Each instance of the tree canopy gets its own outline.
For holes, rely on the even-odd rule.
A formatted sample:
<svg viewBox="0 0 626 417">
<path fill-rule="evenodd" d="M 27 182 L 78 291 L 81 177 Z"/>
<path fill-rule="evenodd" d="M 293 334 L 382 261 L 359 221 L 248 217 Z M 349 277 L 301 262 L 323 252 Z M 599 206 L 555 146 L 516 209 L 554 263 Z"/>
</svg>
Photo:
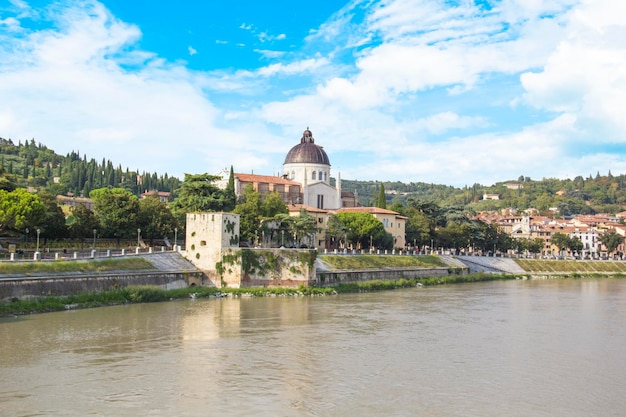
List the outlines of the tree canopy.
<svg viewBox="0 0 626 417">
<path fill-rule="evenodd" d="M 93 190 L 90 195 L 94 202 L 94 211 L 102 228 L 102 236 L 107 237 L 120 239 L 125 238 L 130 238 L 135 235 L 138 225 L 139 203 L 138 198 L 128 191 L 120 188 L 100 188 L 102 189 Z"/>
</svg>

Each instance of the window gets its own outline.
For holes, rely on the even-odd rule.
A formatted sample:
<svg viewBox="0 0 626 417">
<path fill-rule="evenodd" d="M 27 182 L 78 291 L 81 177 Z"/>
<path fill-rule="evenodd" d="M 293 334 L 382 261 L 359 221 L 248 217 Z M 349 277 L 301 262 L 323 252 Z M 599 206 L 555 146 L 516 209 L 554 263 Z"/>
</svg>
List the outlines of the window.
<svg viewBox="0 0 626 417">
<path fill-rule="evenodd" d="M 316 180 L 316 171 L 313 171 L 312 174 L 312 180 Z"/>
<path fill-rule="evenodd" d="M 322 178 L 322 171 L 319 171 L 318 174 L 318 178 L 321 182 Z"/>
<path fill-rule="evenodd" d="M 322 195 L 317 195 L 317 208 L 322 209 L 324 208 L 324 196 Z"/>
</svg>

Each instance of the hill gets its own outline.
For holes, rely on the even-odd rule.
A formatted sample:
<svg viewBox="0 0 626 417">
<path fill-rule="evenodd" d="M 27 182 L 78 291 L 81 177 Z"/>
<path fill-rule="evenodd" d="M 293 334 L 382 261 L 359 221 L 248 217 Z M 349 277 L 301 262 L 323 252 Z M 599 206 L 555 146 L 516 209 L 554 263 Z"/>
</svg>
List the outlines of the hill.
<svg viewBox="0 0 626 417">
<path fill-rule="evenodd" d="M 41 143 L 36 143 L 34 139 L 23 143 L 19 142 L 15 144 L 12 140 L 0 138 L 0 189 L 27 188 L 45 189 L 54 195 L 63 195 L 88 196 L 91 190 L 109 186 L 123 188 L 137 195 L 153 190 L 173 192 L 179 187 L 181 182 L 178 178 L 156 173 L 134 171 L 120 166 L 114 166 L 112 161 L 104 159 L 100 162 L 74 151 L 64 156 L 58 154 Z"/>
<path fill-rule="evenodd" d="M 570 179 L 544 178 L 536 181 L 524 175 L 514 180 L 501 181 L 489 186 L 477 184 L 460 188 L 446 185 L 420 182 L 383 182 L 386 193 L 388 207 L 398 204 L 406 205 L 409 199 L 431 201 L 442 207 L 459 206 L 478 212 L 511 208 L 522 210 L 533 208 L 545 213 L 569 216 L 577 214 L 614 213 L 622 211 L 626 205 L 626 175 L 613 176 L 610 171 L 606 176 L 597 175 Z M 12 140 L 0 138 L 0 189 L 9 189 L 17 187 L 44 189 L 55 195 L 88 196 L 91 190 L 109 186 L 124 188 L 137 195 L 150 190 L 166 191 L 175 194 L 181 183 L 179 178 L 161 174 L 123 168 L 104 158 L 100 161 L 88 158 L 77 151 L 73 151 L 64 156 L 60 155 L 33 139 L 15 144 Z M 378 196 L 380 182 L 342 179 L 342 188 L 357 195 L 361 204 L 366 206 L 373 205 Z"/>
<path fill-rule="evenodd" d="M 382 182 L 386 193 L 388 207 L 397 204 L 405 205 L 409 199 L 432 201 L 441 206 L 462 206 L 477 212 L 511 208 L 522 210 L 533 208 L 545 213 L 557 213 L 562 216 L 571 216 L 576 214 L 615 213 L 623 211 L 626 204 L 626 175 L 613 176 L 610 172 L 604 177 L 598 173 L 594 178 L 590 175 L 586 178 L 579 176 L 573 179 L 562 179 L 547 178 L 536 180 L 522 176 L 515 180 L 498 182 L 490 186 L 476 184 L 459 188 L 444 185 L 415 182 L 408 183 L 394 182 Z M 370 181 L 354 181 L 342 179 L 342 189 L 358 194 L 360 202 L 364 205 L 372 205 L 376 200 L 381 182 Z"/>
</svg>

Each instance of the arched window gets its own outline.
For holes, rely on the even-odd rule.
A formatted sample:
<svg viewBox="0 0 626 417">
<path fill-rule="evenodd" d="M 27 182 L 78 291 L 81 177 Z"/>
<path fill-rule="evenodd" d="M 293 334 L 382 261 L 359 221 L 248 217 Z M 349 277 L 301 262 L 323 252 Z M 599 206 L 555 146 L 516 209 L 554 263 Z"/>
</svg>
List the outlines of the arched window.
<svg viewBox="0 0 626 417">
<path fill-rule="evenodd" d="M 318 177 L 321 182 L 322 179 L 322 171 L 319 171 L 318 173 Z"/>
<path fill-rule="evenodd" d="M 327 178 L 327 172 L 324 172 L 324 181 L 327 182 L 328 181 Z"/>
<path fill-rule="evenodd" d="M 293 169 L 291 172 L 291 179 L 294 180 L 296 178 L 295 173 L 295 172 Z"/>
<path fill-rule="evenodd" d="M 316 180 L 316 171 L 313 171 L 312 174 L 312 180 Z"/>
</svg>

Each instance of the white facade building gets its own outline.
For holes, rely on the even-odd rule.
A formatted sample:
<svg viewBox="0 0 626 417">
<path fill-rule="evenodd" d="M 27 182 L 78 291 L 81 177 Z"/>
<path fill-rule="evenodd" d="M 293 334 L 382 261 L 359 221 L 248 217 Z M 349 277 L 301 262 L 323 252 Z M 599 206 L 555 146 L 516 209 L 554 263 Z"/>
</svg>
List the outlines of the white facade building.
<svg viewBox="0 0 626 417">
<path fill-rule="evenodd" d="M 328 156 L 322 146 L 316 145 L 311 131 L 307 128 L 304 132 L 299 144 L 290 149 L 286 157 L 283 166 L 283 177 L 301 184 L 303 192 L 303 205 L 320 209 L 337 209 L 342 207 L 341 192 L 341 180 L 338 174 L 335 188 L 330 185 L 330 164 Z"/>
</svg>

